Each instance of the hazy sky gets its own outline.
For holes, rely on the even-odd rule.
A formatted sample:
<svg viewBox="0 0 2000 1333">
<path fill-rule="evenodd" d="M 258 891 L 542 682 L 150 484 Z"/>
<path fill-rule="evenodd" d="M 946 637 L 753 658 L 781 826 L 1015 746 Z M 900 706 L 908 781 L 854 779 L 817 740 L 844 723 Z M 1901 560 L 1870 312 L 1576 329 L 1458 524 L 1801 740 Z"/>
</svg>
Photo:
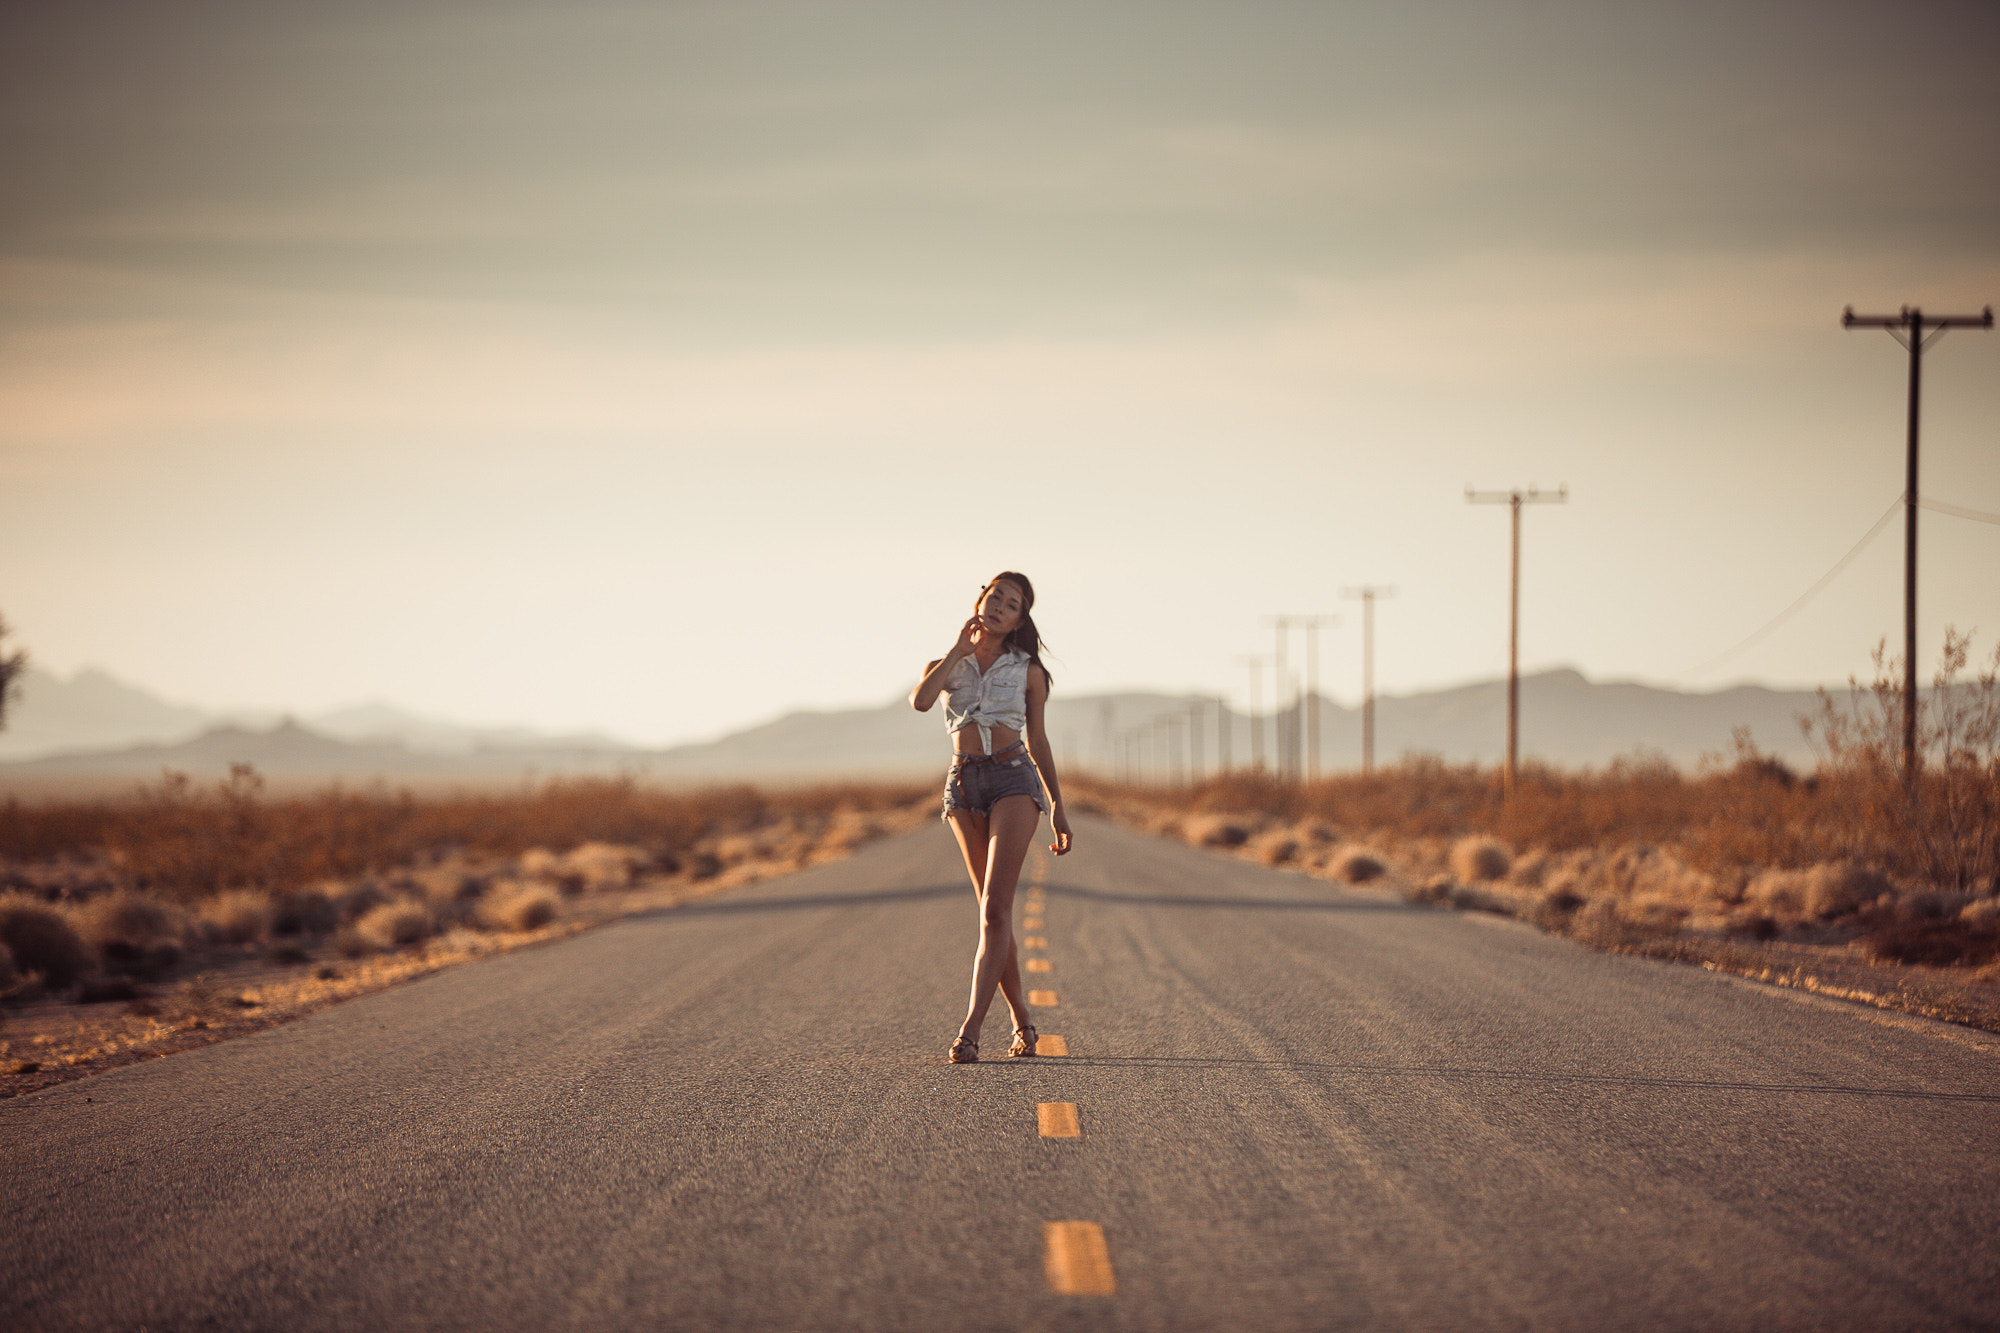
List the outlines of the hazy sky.
<svg viewBox="0 0 2000 1333">
<path fill-rule="evenodd" d="M 601 728 L 648 742 L 708 736 L 792 707 L 881 702 L 946 647 L 984 577 L 1010 566 L 1034 576 L 1059 691 L 1141 685 L 1245 695 L 1240 654 L 1271 651 L 1270 613 L 1346 612 L 1322 640 L 1324 687 L 1344 700 L 1359 693 L 1359 621 L 1343 585 L 1397 584 L 1378 616 L 1379 683 L 1398 692 L 1505 670 L 1506 511 L 1466 505 L 1463 488 L 1568 483 L 1572 502 L 1526 516 L 1523 663 L 1692 686 L 1839 681 L 1902 623 L 1900 518 L 1804 612 L 1722 667 L 1688 675 L 1783 611 L 1864 534 L 1901 492 L 1907 357 L 1883 332 L 1842 332 L 1840 309 L 1974 311 L 2000 297 L 2000 10 L 1990 4 L 924 5 L 259 4 L 6 5 L 0 19 L 0 611 L 45 668 L 95 665 L 198 704 L 315 709 L 377 697 L 460 719 Z M 2000 512 L 2000 333 L 1951 333 L 1926 358 L 1924 493 Z M 1946 622 L 2000 636 L 2000 525 L 1923 515 L 1923 645 L 1927 667 Z"/>
</svg>

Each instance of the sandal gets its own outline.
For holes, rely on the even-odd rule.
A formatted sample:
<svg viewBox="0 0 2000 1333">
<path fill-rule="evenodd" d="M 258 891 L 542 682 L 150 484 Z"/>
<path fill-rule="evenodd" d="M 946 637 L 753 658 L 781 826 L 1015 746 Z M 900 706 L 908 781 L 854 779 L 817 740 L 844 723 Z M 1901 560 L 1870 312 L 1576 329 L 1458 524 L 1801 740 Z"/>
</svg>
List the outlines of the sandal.
<svg viewBox="0 0 2000 1333">
<path fill-rule="evenodd" d="M 978 1062 L 978 1044 L 961 1036 L 954 1040 L 948 1054 L 948 1061 L 953 1064 Z"/>
<path fill-rule="evenodd" d="M 1037 1053 L 1038 1033 L 1033 1024 L 1015 1029 L 1014 1039 L 1008 1055 L 1014 1057 L 1034 1057 Z"/>
</svg>

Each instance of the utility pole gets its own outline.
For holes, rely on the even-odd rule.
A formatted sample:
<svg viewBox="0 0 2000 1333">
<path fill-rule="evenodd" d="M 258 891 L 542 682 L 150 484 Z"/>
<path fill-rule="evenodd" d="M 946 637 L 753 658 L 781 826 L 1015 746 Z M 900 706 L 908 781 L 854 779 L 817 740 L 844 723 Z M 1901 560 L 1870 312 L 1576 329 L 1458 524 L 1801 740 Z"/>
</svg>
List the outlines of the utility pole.
<svg viewBox="0 0 2000 1333">
<path fill-rule="evenodd" d="M 1305 629 L 1307 633 L 1307 663 L 1303 718 L 1294 710 L 1292 738 L 1293 743 L 1288 752 L 1293 777 L 1297 778 L 1302 770 L 1297 745 L 1299 725 L 1302 719 L 1311 780 L 1317 781 L 1320 776 L 1320 725 L 1317 633 L 1322 626 L 1338 626 L 1338 615 L 1316 614 L 1281 617 L 1277 621 L 1281 627 L 1287 624 Z"/>
<path fill-rule="evenodd" d="M 1217 716 L 1218 772 L 1225 774 L 1231 770 L 1231 729 L 1228 709 L 1225 697 L 1218 695 L 1214 700 Z"/>
<path fill-rule="evenodd" d="M 1203 758 L 1202 735 L 1202 715 L 1205 701 L 1198 698 L 1191 701 L 1188 707 L 1189 766 L 1191 783 L 1198 784 L 1202 779 Z"/>
<path fill-rule="evenodd" d="M 1258 716 L 1260 704 L 1261 671 L 1268 659 L 1258 655 L 1241 655 L 1236 660 L 1241 664 L 1247 665 L 1249 672 L 1249 711 L 1248 716 L 1252 769 L 1261 769 L 1264 765 L 1261 725 Z"/>
<path fill-rule="evenodd" d="M 1515 795 L 1518 755 L 1518 642 L 1521 509 L 1524 503 L 1567 503 L 1567 488 L 1565 483 L 1553 494 L 1539 491 L 1538 487 L 1499 492 L 1476 492 L 1469 484 L 1466 490 L 1467 503 L 1506 503 L 1510 505 L 1512 523 L 1509 660 L 1507 722 L 1507 747 L 1503 783 L 1503 797 L 1510 809 Z"/>
<path fill-rule="evenodd" d="M 1294 775 L 1294 738 L 1290 727 L 1286 694 L 1290 678 L 1287 669 L 1287 650 L 1292 617 L 1278 616 L 1273 618 L 1276 634 L 1273 722 L 1276 753 L 1274 766 L 1281 781 L 1291 781 Z"/>
<path fill-rule="evenodd" d="M 1360 598 L 1363 611 L 1363 775 L 1372 773 L 1374 762 L 1375 724 L 1374 664 L 1374 645 L 1373 632 L 1374 604 L 1377 597 L 1395 597 L 1397 589 L 1392 586 L 1365 585 L 1341 590 L 1343 596 Z"/>
<path fill-rule="evenodd" d="M 1951 328 L 1993 329 L 1995 319 L 1990 305 L 1978 316 L 1926 316 L 1918 307 L 1904 306 L 1898 315 L 1858 316 L 1850 305 L 1843 313 L 1842 328 L 1872 327 L 1886 329 L 1909 353 L 1909 381 L 1907 419 L 1905 581 L 1903 755 L 1905 783 L 1910 796 L 1914 799 L 1921 767 L 1916 744 L 1917 688 L 1916 656 L 1918 460 L 1921 358 L 1925 350 Z"/>
</svg>

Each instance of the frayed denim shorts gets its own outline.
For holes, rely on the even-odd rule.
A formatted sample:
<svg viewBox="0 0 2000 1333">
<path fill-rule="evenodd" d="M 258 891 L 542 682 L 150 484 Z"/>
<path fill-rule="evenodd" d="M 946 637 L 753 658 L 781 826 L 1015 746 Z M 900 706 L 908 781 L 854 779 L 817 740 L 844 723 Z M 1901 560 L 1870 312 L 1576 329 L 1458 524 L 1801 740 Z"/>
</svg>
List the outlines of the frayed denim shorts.
<svg viewBox="0 0 2000 1333">
<path fill-rule="evenodd" d="M 943 818 L 948 819 L 953 811 L 967 811 L 989 816 L 995 804 L 1006 797 L 1024 794 L 1031 797 L 1039 811 L 1046 813 L 1047 806 L 1038 772 L 1028 755 L 1024 744 L 1018 742 L 992 756 L 962 755 L 955 758 L 947 773 L 943 799 Z"/>
</svg>

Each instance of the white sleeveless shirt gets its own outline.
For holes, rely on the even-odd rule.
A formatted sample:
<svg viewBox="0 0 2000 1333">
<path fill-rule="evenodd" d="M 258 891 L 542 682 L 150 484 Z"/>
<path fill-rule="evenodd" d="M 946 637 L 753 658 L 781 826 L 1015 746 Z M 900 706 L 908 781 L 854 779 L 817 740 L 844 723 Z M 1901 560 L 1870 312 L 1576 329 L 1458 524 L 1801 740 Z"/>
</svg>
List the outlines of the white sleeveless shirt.
<svg viewBox="0 0 2000 1333">
<path fill-rule="evenodd" d="M 1003 725 L 1019 733 L 1025 733 L 1028 672 L 1033 658 L 1018 650 L 1007 650 L 982 674 L 973 655 L 960 659 L 944 681 L 945 713 L 948 733 L 954 734 L 968 725 L 978 727 L 984 752 L 992 753 L 992 726 Z"/>
</svg>

